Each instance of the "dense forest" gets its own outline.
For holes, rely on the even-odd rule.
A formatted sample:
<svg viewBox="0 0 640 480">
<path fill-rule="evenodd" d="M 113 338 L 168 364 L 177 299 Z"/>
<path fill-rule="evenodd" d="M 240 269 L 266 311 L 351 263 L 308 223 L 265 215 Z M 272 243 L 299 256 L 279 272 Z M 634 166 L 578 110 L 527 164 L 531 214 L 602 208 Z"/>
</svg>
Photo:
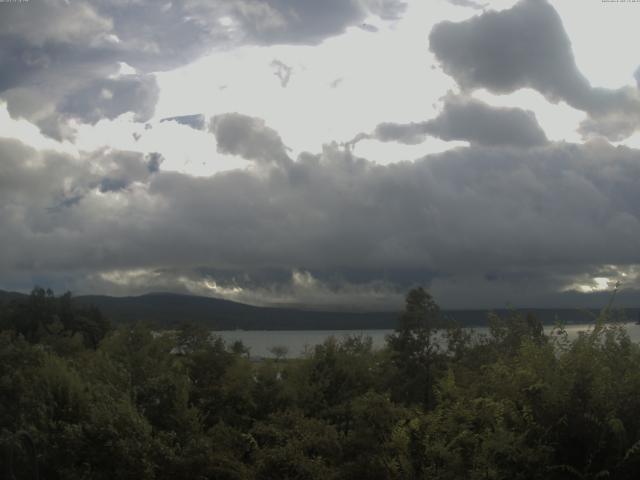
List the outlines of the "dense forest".
<svg viewBox="0 0 640 480">
<path fill-rule="evenodd" d="M 283 348 L 275 358 L 255 360 L 241 343 L 228 345 L 201 326 L 188 322 L 175 331 L 159 333 L 146 324 L 126 324 L 113 328 L 99 309 L 74 304 L 69 294 L 57 297 L 51 292 L 36 288 L 26 299 L 6 301 L 0 309 L 0 451 L 5 479 L 218 479 L 223 480 L 350 479 L 638 479 L 640 470 L 640 347 L 631 341 L 608 307 L 603 310 L 591 330 L 570 341 L 560 323 L 547 335 L 534 315 L 489 315 L 490 334 L 477 335 L 446 320 L 428 292 L 419 287 L 407 293 L 405 309 L 384 349 L 375 350 L 367 337 L 332 338 L 308 351 L 304 357 L 288 359 Z"/>
</svg>

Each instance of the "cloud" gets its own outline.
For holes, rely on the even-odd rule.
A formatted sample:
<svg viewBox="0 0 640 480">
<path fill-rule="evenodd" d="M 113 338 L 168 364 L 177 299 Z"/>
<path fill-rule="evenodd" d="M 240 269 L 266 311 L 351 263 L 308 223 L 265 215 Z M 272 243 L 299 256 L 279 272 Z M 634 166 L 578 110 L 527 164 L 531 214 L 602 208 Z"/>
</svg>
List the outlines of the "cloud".
<svg viewBox="0 0 640 480">
<path fill-rule="evenodd" d="M 468 7 L 476 9 L 482 9 L 486 8 L 489 4 L 482 4 L 478 2 L 471 0 L 448 0 L 451 4 L 464 7 Z"/>
<path fill-rule="evenodd" d="M 400 0 L 364 0 L 364 4 L 368 7 L 372 14 L 376 15 L 385 20 L 396 20 L 402 17 L 407 8 L 407 2 Z"/>
<path fill-rule="evenodd" d="M 351 283 L 343 279 L 325 279 L 315 276 L 309 271 L 296 269 L 290 270 L 264 270 L 241 273 L 230 271 L 163 269 L 124 269 L 90 274 L 85 280 L 93 291 L 107 291 L 120 295 L 132 295 L 163 291 L 211 296 L 254 305 L 281 306 L 343 310 L 357 310 L 363 306 L 368 310 L 397 310 L 401 308 L 406 291 L 398 289 L 397 285 L 379 280 L 374 280 L 361 283 Z"/>
<path fill-rule="evenodd" d="M 124 54 L 123 48 L 113 31 L 110 19 L 104 16 L 92 5 L 86 2 L 74 2 L 73 6 L 67 2 L 55 0 L 41 0 L 22 5 L 4 5 L 0 19 L 0 57 L 4 63 L 0 76 L 0 94 L 7 102 L 9 112 L 15 118 L 25 118 L 39 126 L 44 133 L 57 139 L 68 138 L 74 133 L 67 123 L 70 118 L 82 119 L 99 110 L 114 112 L 123 107 L 121 97 L 132 97 L 124 91 L 129 88 L 139 91 L 139 83 L 152 88 L 151 79 L 142 77 L 135 81 L 131 78 L 115 79 L 120 67 L 119 57 Z M 86 95 L 94 94 L 99 82 L 108 83 L 109 88 L 119 93 L 111 100 L 97 96 L 100 107 L 69 112 L 59 111 L 59 107 L 74 101 L 76 97 L 84 97 L 85 103 L 89 100 Z M 134 103 L 124 111 L 132 110 L 143 117 L 148 111 L 149 105 L 141 105 L 145 111 L 136 111 L 139 104 Z"/>
<path fill-rule="evenodd" d="M 494 93 L 503 94 L 513 92 L 521 88 L 534 88 L 552 102 L 564 101 L 572 107 L 587 112 L 590 118 L 582 125 L 581 130 L 584 135 L 596 133 L 614 140 L 620 140 L 632 134 L 640 124 L 640 92 L 634 87 L 625 87 L 615 90 L 593 87 L 577 68 L 571 47 L 570 40 L 555 9 L 545 0 L 522 0 L 512 8 L 498 12 L 489 11 L 465 21 L 456 23 L 447 21 L 437 24 L 432 30 L 429 37 L 431 49 L 441 63 L 445 72 L 453 77 L 464 90 L 484 88 Z"/>
<path fill-rule="evenodd" d="M 147 167 L 150 173 L 157 173 L 160 169 L 160 165 L 163 163 L 164 159 L 162 155 L 156 152 L 152 152 L 154 153 L 148 154 Z"/>
<path fill-rule="evenodd" d="M 94 124 L 103 119 L 114 119 L 122 114 L 130 111 L 135 113 L 135 122 L 147 122 L 153 115 L 159 95 L 159 89 L 154 76 L 148 75 L 128 75 L 117 79 L 97 79 L 65 98 L 58 106 L 58 110 L 62 115 L 79 120 L 85 123 Z"/>
<path fill-rule="evenodd" d="M 585 301 L 586 292 L 601 295 L 602 286 L 625 277 L 628 300 L 640 301 L 637 243 L 640 233 L 640 151 L 593 140 L 581 145 L 550 142 L 531 111 L 514 108 L 495 108 L 472 98 L 471 91 L 482 88 L 498 94 L 532 87 L 554 102 L 562 101 L 589 114 L 581 127 L 583 134 L 622 138 L 639 126 L 638 90 L 635 86 L 612 90 L 593 87 L 577 68 L 568 38 L 556 11 L 544 0 L 523 0 L 510 10 L 487 12 L 463 22 L 437 24 L 430 36 L 430 46 L 445 70 L 463 89 L 461 96 L 446 96 L 439 116 L 411 124 L 387 123 L 357 137 L 419 144 L 428 136 L 469 142 L 469 146 L 385 166 L 354 156 L 351 141 L 345 148 L 333 143 L 294 158 L 280 134 L 262 119 L 238 113 L 223 113 L 206 122 L 204 115 L 179 115 L 161 119 L 209 133 L 163 124 L 141 139 L 142 124 L 127 130 L 141 140 L 136 147 L 166 152 L 169 164 L 157 153 L 145 155 L 108 149 L 70 154 L 34 150 L 16 141 L 0 139 L 0 266 L 4 288 L 29 288 L 35 283 L 79 290 L 129 293 L 160 289 L 210 294 L 253 303 L 396 306 L 409 286 L 422 283 L 430 287 L 441 302 L 450 307 L 501 306 L 508 302 L 538 305 Z M 71 139 L 76 128 L 99 135 L 106 129 L 86 127 L 108 118 L 151 123 L 159 91 L 154 74 L 183 66 L 214 50 L 250 45 L 316 45 L 353 28 L 380 29 L 380 36 L 353 32 L 359 39 L 382 40 L 395 29 L 385 27 L 405 14 L 406 3 L 392 0 L 177 0 L 169 3 L 146 0 L 36 0 L 3 8 L 0 20 L 0 95 L 12 117 L 29 119 L 50 137 Z M 165 130 L 203 139 L 197 163 L 221 161 L 212 149 L 231 155 L 230 164 L 241 168 L 198 178 L 176 172 L 176 163 L 189 161 L 180 141 L 174 154 L 151 138 Z M 322 107 L 320 114 L 345 105 L 341 96 L 360 88 L 354 75 L 345 75 L 346 83 Z M 342 80 L 333 72 L 316 73 L 310 64 L 309 85 L 336 88 Z M 270 65 L 284 88 L 291 79 L 291 67 L 277 59 Z M 223 109 L 237 86 L 223 78 L 210 85 L 229 84 L 224 101 L 209 106 Z M 376 88 L 362 90 L 362 107 L 378 100 Z M 247 112 L 264 112 L 265 105 L 246 99 Z M 315 114 L 301 102 L 300 126 Z M 481 7 L 471 0 L 452 0 L 470 7 Z M 260 58 L 281 58 L 287 48 Z M 327 132 L 342 128 L 338 120 Z"/>
<path fill-rule="evenodd" d="M 358 29 L 359 27 L 360 29 L 370 33 L 375 33 L 379 31 L 379 30 L 376 26 L 369 24 L 365 23 L 361 23 L 363 24 L 358 25 Z"/>
<path fill-rule="evenodd" d="M 192 114 L 190 115 L 186 115 L 169 117 L 159 120 L 162 122 L 175 122 L 179 124 L 188 126 L 196 130 L 205 130 L 205 116 L 202 114 Z"/>
<path fill-rule="evenodd" d="M 474 99 L 450 95 L 445 98 L 443 110 L 437 118 L 428 121 L 408 124 L 384 123 L 377 126 L 371 137 L 383 141 L 395 141 L 408 144 L 421 143 L 430 135 L 447 141 L 458 140 L 468 141 L 473 144 L 489 146 L 510 146 L 526 148 L 543 145 L 548 141 L 535 116 L 532 112 L 516 108 L 503 108 L 493 107 Z"/>
<path fill-rule="evenodd" d="M 343 83 L 344 79 L 345 78 L 339 77 L 330 82 L 329 86 L 331 89 L 335 89 L 337 88 Z"/>
<path fill-rule="evenodd" d="M 215 135 L 218 145 L 218 152 L 241 156 L 247 160 L 280 165 L 286 165 L 291 161 L 287 153 L 287 149 L 278 133 L 266 125 L 264 120 L 236 113 L 229 113 L 216 116 L 212 118 L 209 127 L 210 131 Z"/>
<path fill-rule="evenodd" d="M 291 77 L 292 72 L 293 68 L 276 59 L 274 59 L 270 65 L 274 70 L 274 74 L 280 81 L 282 87 L 286 88 L 288 84 Z"/>
<path fill-rule="evenodd" d="M 447 306 L 491 305 L 535 300 L 540 305 L 556 301 L 564 290 L 588 277 L 606 277 L 603 266 L 613 266 L 620 272 L 637 264 L 637 240 L 640 234 L 640 197 L 635 180 L 640 177 L 640 151 L 596 141 L 585 144 L 548 143 L 532 148 L 473 145 L 414 161 L 381 166 L 353 156 L 349 150 L 330 143 L 319 154 L 302 153 L 295 161 L 289 160 L 281 137 L 261 120 L 233 113 L 214 118 L 211 127 L 222 150 L 260 163 L 261 169 L 234 170 L 202 178 L 148 168 L 152 158 L 137 154 L 104 150 L 76 158 L 53 152 L 38 152 L 15 141 L 0 140 L 0 204 L 0 242 L 6 246 L 0 253 L 0 268 L 5 279 L 32 279 L 42 276 L 62 284 L 75 276 L 81 289 L 84 279 L 101 279 L 101 288 L 109 292 L 110 272 L 133 272 L 143 270 L 196 290 L 214 282 L 221 293 L 237 287 L 246 292 L 242 298 L 266 302 L 270 290 L 293 302 L 300 287 L 291 287 L 292 271 L 315 280 L 322 295 L 312 298 L 316 304 L 338 292 L 388 291 L 401 291 L 418 282 L 430 286 Z"/>
<path fill-rule="evenodd" d="M 51 152 L 39 152 L 14 140 L 2 139 L 0 145 L 3 161 L 0 167 L 0 201 L 5 207 L 0 214 L 0 222 L 6 235 L 29 231 L 36 236 L 42 233 L 45 246 L 47 233 L 65 232 L 65 224 L 56 223 L 62 219 L 71 221 L 77 208 L 81 210 L 86 202 L 109 199 L 109 193 L 126 194 L 129 188 L 135 188 L 148 180 L 152 174 L 146 163 L 152 158 L 137 153 L 102 150 L 77 157 Z M 25 255 L 33 245 L 34 238 L 23 237 L 26 242 L 22 247 Z M 20 262 L 32 262 L 28 257 L 21 257 Z M 84 228 L 79 225 L 76 234 L 80 234 Z M 36 265 L 39 260 L 34 258 Z"/>
<path fill-rule="evenodd" d="M 144 122 L 153 114 L 158 89 L 152 74 L 183 66 L 214 50 L 244 45 L 315 44 L 359 24 L 370 14 L 386 18 L 401 14 L 400 2 L 392 1 L 331 0 L 320 3 L 312 0 L 240 0 L 232 2 L 221 0 L 177 0 L 169 3 L 152 0 L 126 1 L 101 0 L 68 2 L 64 0 L 35 0 L 22 5 L 3 5 L 0 20 L 0 98 L 4 99 L 13 118 L 25 118 L 38 126 L 43 133 L 59 140 L 73 138 L 74 131 L 70 120 L 94 124 L 102 118 L 110 119 L 129 111 L 134 112 L 134 121 Z M 119 75 L 126 64 L 128 75 Z"/>
<path fill-rule="evenodd" d="M 10 6 L 3 8 L 2 25 L 2 35 L 15 38 L 20 36 L 27 44 L 35 46 L 41 46 L 52 43 L 63 44 L 68 44 L 93 37 L 96 44 L 103 40 L 107 40 L 112 24 L 96 10 L 96 2 L 76 2 L 72 5 L 63 0 L 41 0 L 32 2 L 28 5 Z"/>
<path fill-rule="evenodd" d="M 320 2 L 313 0 L 238 0 L 240 1 L 226 3 L 223 9 L 226 15 L 242 34 L 248 43 L 267 44 L 317 44 L 330 37 L 343 33 L 348 27 L 357 25 L 370 15 L 376 16 L 384 20 L 397 20 L 406 10 L 406 2 L 395 0 L 327 0 Z M 213 9 L 219 9 L 214 5 Z"/>
</svg>

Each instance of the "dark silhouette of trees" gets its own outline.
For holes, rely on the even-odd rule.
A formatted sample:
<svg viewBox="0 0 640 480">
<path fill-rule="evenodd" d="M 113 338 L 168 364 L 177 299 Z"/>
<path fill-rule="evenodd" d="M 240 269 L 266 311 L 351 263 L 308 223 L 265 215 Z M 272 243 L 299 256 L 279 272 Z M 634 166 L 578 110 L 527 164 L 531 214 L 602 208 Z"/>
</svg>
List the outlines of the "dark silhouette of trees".
<svg viewBox="0 0 640 480">
<path fill-rule="evenodd" d="M 255 360 L 242 345 L 231 345 L 195 324 L 183 323 L 178 330 L 158 332 L 143 324 L 125 324 L 109 331 L 101 314 L 87 306 L 76 304 L 69 293 L 59 297 L 39 288 L 23 301 L 0 305 L 0 478 L 92 479 L 171 480 L 178 478 L 246 480 L 289 479 L 321 480 L 486 479 L 544 480 L 591 479 L 636 480 L 640 475 L 640 348 L 605 309 L 592 329 L 570 339 L 561 325 L 546 333 L 535 317 L 491 315 L 484 336 L 445 323 L 433 298 L 425 289 L 417 288 L 409 292 L 399 324 L 384 348 L 374 349 L 368 337 L 329 338 L 300 357 Z"/>
<path fill-rule="evenodd" d="M 35 287 L 26 300 L 13 300 L 7 307 L 3 316 L 6 327 L 11 329 L 31 343 L 37 343 L 42 341 L 47 337 L 57 336 L 70 338 L 79 335 L 86 347 L 95 349 L 111 328 L 111 324 L 97 308 L 92 306 L 79 306 L 74 304 L 70 291 L 57 298 L 50 289 Z"/>
<path fill-rule="evenodd" d="M 421 403 L 427 408 L 433 407 L 435 402 L 434 391 L 434 386 L 436 371 L 440 357 L 440 344 L 437 340 L 438 331 L 442 328 L 443 322 L 440 316 L 440 309 L 430 294 L 422 286 L 411 290 L 407 295 L 405 310 L 400 317 L 398 326 L 395 333 L 391 335 L 387 339 L 391 354 L 392 361 L 398 370 L 397 378 L 399 382 L 395 387 L 398 398 L 407 403 Z"/>
</svg>

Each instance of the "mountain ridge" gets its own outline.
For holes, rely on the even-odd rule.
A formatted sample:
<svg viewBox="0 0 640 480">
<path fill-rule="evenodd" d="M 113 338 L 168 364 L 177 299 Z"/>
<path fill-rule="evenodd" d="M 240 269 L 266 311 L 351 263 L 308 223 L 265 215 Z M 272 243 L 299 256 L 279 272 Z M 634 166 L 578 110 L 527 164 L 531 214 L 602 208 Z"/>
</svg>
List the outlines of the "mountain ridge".
<svg viewBox="0 0 640 480">
<path fill-rule="evenodd" d="M 73 301 L 79 305 L 95 305 L 114 323 L 147 322 L 162 328 L 173 327 L 183 322 L 193 322 L 215 330 L 348 330 L 391 329 L 396 327 L 400 312 L 382 311 L 361 312 L 313 310 L 301 308 L 269 307 L 255 306 L 218 298 L 167 292 L 151 292 L 143 295 L 118 297 L 103 295 L 83 295 L 75 297 Z M 568 324 L 592 322 L 596 309 L 546 308 L 516 308 L 504 309 L 443 310 L 444 315 L 455 320 L 462 326 L 486 326 L 488 312 L 504 315 L 515 312 L 534 315 L 545 324 L 553 324 L 559 318 Z M 27 299 L 27 294 L 0 290 L 0 302 Z M 629 321 L 638 318 L 640 308 L 625 309 Z"/>
</svg>

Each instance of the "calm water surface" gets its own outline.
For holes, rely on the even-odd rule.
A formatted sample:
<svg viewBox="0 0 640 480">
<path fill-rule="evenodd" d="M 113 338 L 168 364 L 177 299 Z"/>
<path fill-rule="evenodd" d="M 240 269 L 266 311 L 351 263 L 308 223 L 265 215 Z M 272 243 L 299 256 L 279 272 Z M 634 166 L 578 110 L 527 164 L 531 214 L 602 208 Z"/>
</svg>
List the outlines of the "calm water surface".
<svg viewBox="0 0 640 480">
<path fill-rule="evenodd" d="M 288 347 L 288 357 L 294 357 L 301 356 L 306 349 L 322 343 L 331 336 L 340 339 L 353 335 L 361 335 L 371 337 L 374 348 L 382 348 L 385 344 L 385 337 L 394 330 L 322 330 L 300 331 L 296 330 L 288 331 L 252 331 L 235 330 L 231 331 L 218 331 L 213 333 L 222 337 L 226 342 L 241 341 L 250 348 L 251 357 L 272 357 L 271 348 L 278 346 Z M 593 328 L 593 324 L 576 324 L 565 326 L 570 338 L 575 338 L 580 331 L 586 331 Z M 632 341 L 640 343 L 640 325 L 629 323 L 625 325 Z M 479 327 L 472 329 L 479 333 L 488 333 L 488 327 Z M 552 327 L 545 327 L 545 332 L 549 332 Z"/>
</svg>

